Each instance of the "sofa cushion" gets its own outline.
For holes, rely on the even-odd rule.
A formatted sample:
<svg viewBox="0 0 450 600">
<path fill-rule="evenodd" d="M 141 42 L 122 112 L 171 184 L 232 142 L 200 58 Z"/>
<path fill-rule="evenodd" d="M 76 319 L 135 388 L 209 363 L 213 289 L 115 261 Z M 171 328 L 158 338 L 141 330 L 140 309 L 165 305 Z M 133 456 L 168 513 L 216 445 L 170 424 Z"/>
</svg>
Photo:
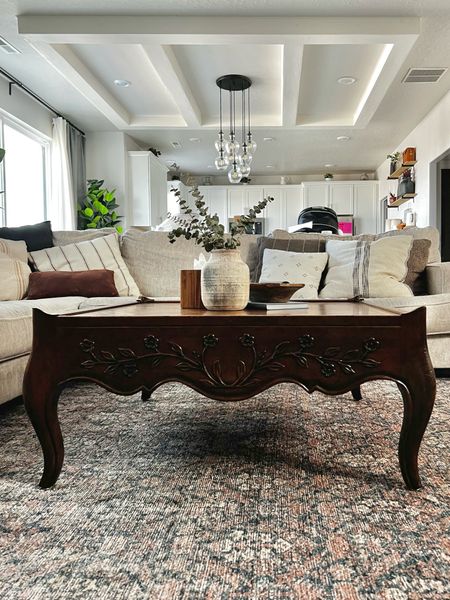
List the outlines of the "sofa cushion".
<svg viewBox="0 0 450 600">
<path fill-rule="evenodd" d="M 0 301 L 11 301 L 20 300 L 25 297 L 28 288 L 28 284 L 30 273 L 30 269 L 27 263 L 11 258 L 5 254 L 0 253 L 0 279 L 1 283 L 0 290 Z"/>
<path fill-rule="evenodd" d="M 53 246 L 62 246 L 83 241 L 91 240 L 106 236 L 115 233 L 115 228 L 101 228 L 99 229 L 77 230 L 71 230 L 53 231 Z"/>
<path fill-rule="evenodd" d="M 106 297 L 119 296 L 114 281 L 114 271 L 105 269 L 81 271 L 69 271 L 35 272 L 30 275 L 27 299 L 35 299 L 71 296 L 98 297 L 99 296 Z"/>
<path fill-rule="evenodd" d="M 362 234 L 354 236 L 325 235 L 314 233 L 290 233 L 284 230 L 277 229 L 272 232 L 272 237 L 279 239 L 301 239 L 301 237 L 309 236 L 313 239 L 337 239 L 346 240 L 359 239 L 365 241 L 370 241 L 381 238 L 399 235 L 407 235 L 413 237 L 413 239 L 428 239 L 431 243 L 428 260 L 429 263 L 440 262 L 441 258 L 439 249 L 440 239 L 440 235 L 439 230 L 430 226 L 425 228 L 413 227 L 408 227 L 401 230 L 397 230 L 376 234 Z"/>
<path fill-rule="evenodd" d="M 327 239 L 336 240 L 343 243 L 350 241 L 359 240 L 363 239 L 369 241 L 376 236 L 340 236 L 334 235 L 326 237 L 320 234 L 308 234 L 304 233 L 288 238 L 260 237 L 257 242 L 257 250 L 258 258 L 254 264 L 254 268 L 250 272 L 251 281 L 258 282 L 260 276 L 264 253 L 265 249 L 270 249 L 283 250 L 293 252 L 324 252 Z M 414 295 L 423 295 L 427 293 L 427 282 L 425 270 L 427 266 L 431 241 L 427 239 L 413 239 L 413 241 L 407 265 L 407 274 L 405 280 L 406 285 L 410 287 Z"/>
<path fill-rule="evenodd" d="M 48 299 L 12 301 L 0 302 L 0 361 L 6 359 L 19 355 L 30 352 L 31 348 L 32 334 L 32 308 L 39 308 L 46 312 L 57 314 L 63 312 L 70 312 L 76 310 L 83 301 L 84 297 L 65 297 Z"/>
<path fill-rule="evenodd" d="M 0 239 L 0 253 L 4 254 L 14 259 L 27 263 L 27 247 L 25 241 L 16 241 L 12 240 Z"/>
<path fill-rule="evenodd" d="M 152 231 L 142 231 L 131 227 L 122 237 L 121 247 L 122 255 L 129 270 L 143 295 L 153 297 L 178 297 L 180 293 L 180 269 L 193 269 L 194 261 L 202 252 L 207 259 L 210 255 L 193 240 L 179 239 L 171 245 L 166 232 Z M 256 236 L 250 235 L 242 235 L 241 240 L 240 252 L 243 260 L 253 269 L 257 259 Z"/>
<path fill-rule="evenodd" d="M 35 224 L 16 227 L 4 227 L 0 228 L 0 239 L 19 240 L 23 240 L 26 244 L 29 252 L 53 246 L 52 230 L 50 221 L 47 221 Z"/>
<path fill-rule="evenodd" d="M 263 263 L 259 280 L 262 283 L 274 283 L 278 282 L 301 283 L 305 284 L 303 288 L 295 292 L 291 299 L 294 300 L 304 299 L 306 300 L 318 298 L 318 291 L 322 275 L 328 260 L 328 254 L 325 252 L 291 252 L 266 248 L 264 252 Z"/>
<path fill-rule="evenodd" d="M 139 296 L 140 292 L 121 256 L 117 235 L 113 234 L 107 236 L 30 253 L 30 257 L 38 271 L 82 271 L 98 269 L 109 269 L 114 271 L 116 288 L 120 296 Z"/>
<path fill-rule="evenodd" d="M 445 294 L 429 295 L 398 298 L 371 298 L 364 301 L 366 303 L 384 308 L 397 310 L 403 313 L 408 312 L 415 308 L 422 306 L 426 306 L 427 335 L 433 335 L 450 334 L 450 293 Z"/>
<path fill-rule="evenodd" d="M 412 296 L 412 291 L 404 282 L 407 272 L 407 264 L 413 239 L 406 236 L 398 236 L 394 238 L 384 238 L 369 242 L 354 240 L 345 243 L 335 240 L 327 240 L 326 245 L 326 250 L 329 256 L 328 267 L 323 288 L 320 293 L 320 298 L 351 298 L 355 296 L 370 297 L 389 297 Z"/>
</svg>

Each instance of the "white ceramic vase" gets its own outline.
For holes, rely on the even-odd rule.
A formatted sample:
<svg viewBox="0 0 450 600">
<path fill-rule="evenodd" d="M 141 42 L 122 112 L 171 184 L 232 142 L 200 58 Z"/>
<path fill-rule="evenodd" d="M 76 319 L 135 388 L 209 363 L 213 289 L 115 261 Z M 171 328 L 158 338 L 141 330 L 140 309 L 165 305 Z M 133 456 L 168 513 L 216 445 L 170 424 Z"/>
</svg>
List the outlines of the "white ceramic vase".
<svg viewBox="0 0 450 600">
<path fill-rule="evenodd" d="M 201 274 L 201 296 L 203 304 L 209 310 L 242 310 L 247 305 L 249 298 L 249 291 L 250 281 L 248 265 L 242 260 L 240 255 L 239 250 L 213 250 L 207 263 L 203 266 Z"/>
</svg>

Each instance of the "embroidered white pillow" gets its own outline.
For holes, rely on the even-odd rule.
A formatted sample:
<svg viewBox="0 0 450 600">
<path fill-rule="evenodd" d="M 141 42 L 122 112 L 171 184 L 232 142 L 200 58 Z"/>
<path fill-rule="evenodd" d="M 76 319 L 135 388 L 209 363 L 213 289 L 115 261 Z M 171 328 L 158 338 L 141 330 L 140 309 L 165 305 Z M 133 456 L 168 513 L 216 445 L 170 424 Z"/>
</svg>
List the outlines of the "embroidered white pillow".
<svg viewBox="0 0 450 600">
<path fill-rule="evenodd" d="M 259 282 L 264 283 L 278 282 L 301 283 L 305 283 L 304 287 L 296 292 L 291 299 L 317 299 L 322 273 L 326 266 L 328 258 L 327 253 L 309 253 L 293 252 L 270 249 L 265 248 L 263 256 L 263 262 Z"/>
<path fill-rule="evenodd" d="M 120 296 L 139 296 L 140 292 L 121 255 L 117 235 L 113 234 L 102 237 L 62 246 L 58 246 L 28 253 L 38 271 L 80 271 L 98 269 L 106 269 L 113 270 L 116 287 Z"/>
<path fill-rule="evenodd" d="M 29 276 L 31 271 L 27 263 L 21 260 L 17 260 L 4 253 L 0 253 L 0 279 L 1 283 L 0 288 L 0 300 L 20 300 L 25 297 L 28 287 Z"/>
<path fill-rule="evenodd" d="M 347 241 L 327 240 L 326 249 L 329 256 L 328 268 L 324 286 L 320 293 L 320 298 L 351 298 L 359 295 L 366 298 L 375 297 L 400 297 L 413 295 L 411 289 L 404 282 L 407 272 L 407 264 L 413 239 L 409 236 L 404 235 L 382 238 L 372 242 L 357 240 Z"/>
</svg>

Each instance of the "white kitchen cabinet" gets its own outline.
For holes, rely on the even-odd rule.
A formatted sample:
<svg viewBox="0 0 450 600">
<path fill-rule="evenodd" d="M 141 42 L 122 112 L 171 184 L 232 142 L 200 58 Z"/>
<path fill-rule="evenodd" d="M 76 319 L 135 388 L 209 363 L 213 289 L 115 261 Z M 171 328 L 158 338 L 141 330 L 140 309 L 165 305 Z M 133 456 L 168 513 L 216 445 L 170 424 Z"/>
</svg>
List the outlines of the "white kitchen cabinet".
<svg viewBox="0 0 450 600">
<path fill-rule="evenodd" d="M 325 184 L 328 186 L 328 206 L 334 210 L 339 215 L 346 215 L 353 214 L 353 196 L 354 184 L 345 182 L 338 182 L 334 183 Z"/>
<path fill-rule="evenodd" d="M 378 196 L 378 185 L 376 181 L 368 181 L 366 182 L 356 182 L 353 189 L 354 195 L 354 208 L 353 212 L 354 218 L 354 234 L 369 233 L 378 233 L 381 231 L 380 214 L 380 204 Z"/>
<path fill-rule="evenodd" d="M 202 194 L 211 214 L 217 213 L 220 222 L 226 229 L 228 216 L 227 209 L 227 187 L 211 186 L 202 186 L 198 188 Z"/>
<path fill-rule="evenodd" d="M 378 194 L 378 181 L 371 180 L 367 181 L 303 182 L 303 207 L 320 206 L 326 206 L 331 208 L 339 215 L 353 215 L 354 221 L 354 233 L 375 233 L 379 231 L 380 226 Z"/>
<path fill-rule="evenodd" d="M 306 182 L 302 184 L 303 186 L 303 207 L 306 208 L 316 206 L 329 206 L 329 186 L 327 182 Z"/>
<path fill-rule="evenodd" d="M 264 224 L 264 234 L 266 235 L 276 229 L 284 228 L 284 216 L 285 212 L 284 193 L 280 186 L 276 187 L 265 187 L 263 195 L 264 198 L 271 197 L 275 200 L 269 202 L 263 212 Z"/>
<path fill-rule="evenodd" d="M 286 229 L 297 224 L 299 214 L 303 208 L 303 193 L 302 186 L 283 186 L 284 190 L 284 201 L 285 205 L 284 224 L 283 228 Z"/>
<path fill-rule="evenodd" d="M 153 153 L 146 151 L 128 151 L 129 180 L 130 218 L 130 225 L 147 226 L 157 226 L 167 217 L 167 176 L 168 168 L 155 157 Z"/>
</svg>

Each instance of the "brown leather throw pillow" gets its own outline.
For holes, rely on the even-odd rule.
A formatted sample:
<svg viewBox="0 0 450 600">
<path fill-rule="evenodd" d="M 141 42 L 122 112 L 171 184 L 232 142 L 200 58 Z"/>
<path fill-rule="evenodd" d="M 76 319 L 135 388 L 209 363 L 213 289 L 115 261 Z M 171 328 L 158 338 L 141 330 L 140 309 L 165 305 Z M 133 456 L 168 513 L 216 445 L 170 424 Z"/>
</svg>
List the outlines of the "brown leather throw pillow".
<svg viewBox="0 0 450 600">
<path fill-rule="evenodd" d="M 114 282 L 114 272 L 110 270 L 98 269 L 100 270 L 80 271 L 67 271 L 35 272 L 30 274 L 27 299 L 35 299 L 70 296 L 99 297 L 109 297 L 118 296 L 118 292 Z"/>
</svg>

